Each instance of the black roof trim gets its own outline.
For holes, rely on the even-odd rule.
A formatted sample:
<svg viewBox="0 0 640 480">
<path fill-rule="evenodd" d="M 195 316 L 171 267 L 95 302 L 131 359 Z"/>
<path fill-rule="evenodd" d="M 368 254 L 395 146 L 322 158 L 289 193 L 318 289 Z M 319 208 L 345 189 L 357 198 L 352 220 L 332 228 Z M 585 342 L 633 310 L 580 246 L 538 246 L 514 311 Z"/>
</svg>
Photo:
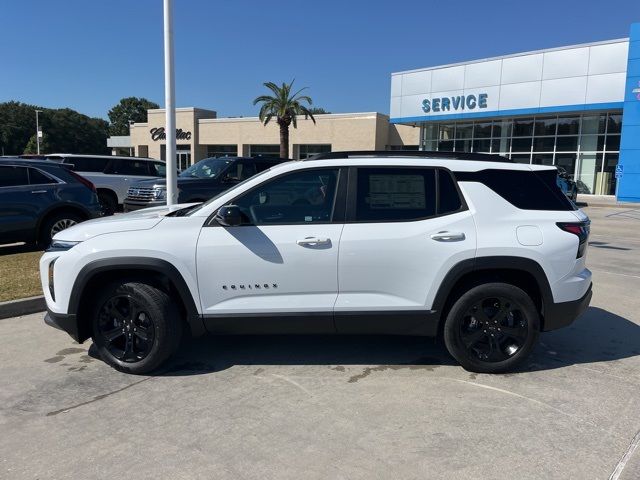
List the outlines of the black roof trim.
<svg viewBox="0 0 640 480">
<path fill-rule="evenodd" d="M 409 151 L 396 150 L 392 151 L 350 151 L 323 153 L 315 155 L 302 161 L 352 158 L 357 157 L 369 157 L 398 158 L 406 157 L 427 158 L 442 159 L 463 160 L 482 161 L 508 163 L 514 163 L 514 161 L 500 155 L 462 152 L 422 151 Z"/>
</svg>

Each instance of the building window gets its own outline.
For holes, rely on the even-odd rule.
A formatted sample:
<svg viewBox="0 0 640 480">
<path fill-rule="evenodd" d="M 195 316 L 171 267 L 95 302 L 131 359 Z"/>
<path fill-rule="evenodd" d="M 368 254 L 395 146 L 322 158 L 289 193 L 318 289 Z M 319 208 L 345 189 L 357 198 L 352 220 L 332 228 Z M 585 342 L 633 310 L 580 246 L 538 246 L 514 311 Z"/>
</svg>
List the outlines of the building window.
<svg viewBox="0 0 640 480">
<path fill-rule="evenodd" d="M 207 145 L 207 158 L 218 157 L 233 157 L 238 155 L 237 145 Z"/>
<path fill-rule="evenodd" d="M 418 151 L 419 149 L 419 145 L 388 145 L 386 150 L 393 151 Z"/>
<path fill-rule="evenodd" d="M 622 116 L 619 111 L 598 113 L 547 115 L 486 120 L 439 123 L 431 122 L 423 124 L 421 134 L 421 146 L 423 150 L 478 152 L 502 155 L 520 163 L 531 163 L 541 165 L 555 165 L 565 170 L 577 182 L 579 193 L 613 195 L 616 187 L 615 170 L 618 159 Z"/>
<path fill-rule="evenodd" d="M 139 145 L 138 148 L 137 156 L 140 157 L 148 158 L 149 154 L 148 145 Z"/>
<path fill-rule="evenodd" d="M 331 153 L 331 144 L 299 144 L 299 154 L 298 158 L 301 160 L 305 159 L 317 154 L 326 153 Z"/>
<path fill-rule="evenodd" d="M 280 154 L 280 145 L 264 145 L 256 144 L 254 145 L 249 145 L 250 156 L 255 157 L 259 156 L 273 158 L 279 158 Z"/>
</svg>

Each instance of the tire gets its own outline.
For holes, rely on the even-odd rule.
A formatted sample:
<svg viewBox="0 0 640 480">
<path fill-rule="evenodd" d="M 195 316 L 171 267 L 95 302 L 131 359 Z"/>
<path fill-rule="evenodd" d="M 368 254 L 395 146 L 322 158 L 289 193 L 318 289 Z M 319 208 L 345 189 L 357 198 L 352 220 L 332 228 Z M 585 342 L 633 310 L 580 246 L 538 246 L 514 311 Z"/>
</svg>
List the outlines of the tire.
<svg viewBox="0 0 640 480">
<path fill-rule="evenodd" d="M 46 248 L 50 245 L 52 237 L 57 233 L 78 223 L 82 222 L 84 218 L 77 214 L 72 212 L 63 212 L 54 213 L 54 214 L 46 218 L 42 224 L 39 235 L 39 241 L 42 247 Z"/>
<path fill-rule="evenodd" d="M 540 316 L 533 302 L 527 293 L 515 286 L 503 283 L 487 283 L 470 289 L 457 300 L 449 311 L 444 326 L 444 340 L 449 353 L 467 370 L 479 373 L 500 373 L 512 370 L 528 356 L 536 344 L 539 336 L 540 326 Z"/>
<path fill-rule="evenodd" d="M 92 338 L 101 358 L 110 366 L 122 372 L 134 374 L 144 374 L 152 372 L 162 365 L 179 347 L 182 334 L 182 325 L 178 307 L 165 292 L 144 283 L 123 281 L 109 284 L 98 297 L 92 315 Z"/>
<path fill-rule="evenodd" d="M 117 210 L 118 206 L 118 201 L 114 194 L 107 191 L 98 191 L 98 200 L 102 207 L 105 216 L 109 216 L 114 214 Z"/>
</svg>

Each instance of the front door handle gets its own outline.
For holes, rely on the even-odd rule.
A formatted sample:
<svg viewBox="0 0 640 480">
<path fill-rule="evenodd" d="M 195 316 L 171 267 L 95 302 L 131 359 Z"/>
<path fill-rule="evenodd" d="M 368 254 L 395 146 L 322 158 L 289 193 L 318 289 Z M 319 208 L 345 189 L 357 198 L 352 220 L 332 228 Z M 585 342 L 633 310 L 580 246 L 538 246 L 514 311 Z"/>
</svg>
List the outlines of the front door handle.
<svg viewBox="0 0 640 480">
<path fill-rule="evenodd" d="M 306 237 L 306 238 L 298 240 L 297 239 L 297 244 L 301 246 L 312 246 L 327 245 L 331 243 L 331 240 L 328 238 L 310 237 Z"/>
<path fill-rule="evenodd" d="M 431 239 L 442 242 L 449 242 L 462 241 L 466 238 L 465 234 L 461 232 L 456 232 L 442 231 L 435 234 L 431 235 Z"/>
<path fill-rule="evenodd" d="M 33 194 L 47 193 L 47 190 L 35 190 L 30 192 Z"/>
</svg>

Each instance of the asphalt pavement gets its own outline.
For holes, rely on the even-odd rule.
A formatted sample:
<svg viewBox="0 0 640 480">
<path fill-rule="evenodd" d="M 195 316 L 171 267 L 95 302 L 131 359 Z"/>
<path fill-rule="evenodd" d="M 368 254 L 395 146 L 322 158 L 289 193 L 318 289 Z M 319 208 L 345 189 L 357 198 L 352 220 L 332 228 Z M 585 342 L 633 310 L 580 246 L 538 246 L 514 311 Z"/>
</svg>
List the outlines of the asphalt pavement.
<svg viewBox="0 0 640 480">
<path fill-rule="evenodd" d="M 593 222 L 587 263 L 594 273 L 594 295 L 590 309 L 569 328 L 542 334 L 539 347 L 518 372 L 504 375 L 471 374 L 455 364 L 442 345 L 430 339 L 405 337 L 286 337 L 207 337 L 185 343 L 176 359 L 162 372 L 153 376 L 131 376 L 116 372 L 95 358 L 90 341 L 78 346 L 64 333 L 43 325 L 43 314 L 0 320 L 0 479 L 75 479 L 79 478 L 194 479 L 620 479 L 640 479 L 640 435 L 640 208 L 587 208 Z"/>
</svg>

